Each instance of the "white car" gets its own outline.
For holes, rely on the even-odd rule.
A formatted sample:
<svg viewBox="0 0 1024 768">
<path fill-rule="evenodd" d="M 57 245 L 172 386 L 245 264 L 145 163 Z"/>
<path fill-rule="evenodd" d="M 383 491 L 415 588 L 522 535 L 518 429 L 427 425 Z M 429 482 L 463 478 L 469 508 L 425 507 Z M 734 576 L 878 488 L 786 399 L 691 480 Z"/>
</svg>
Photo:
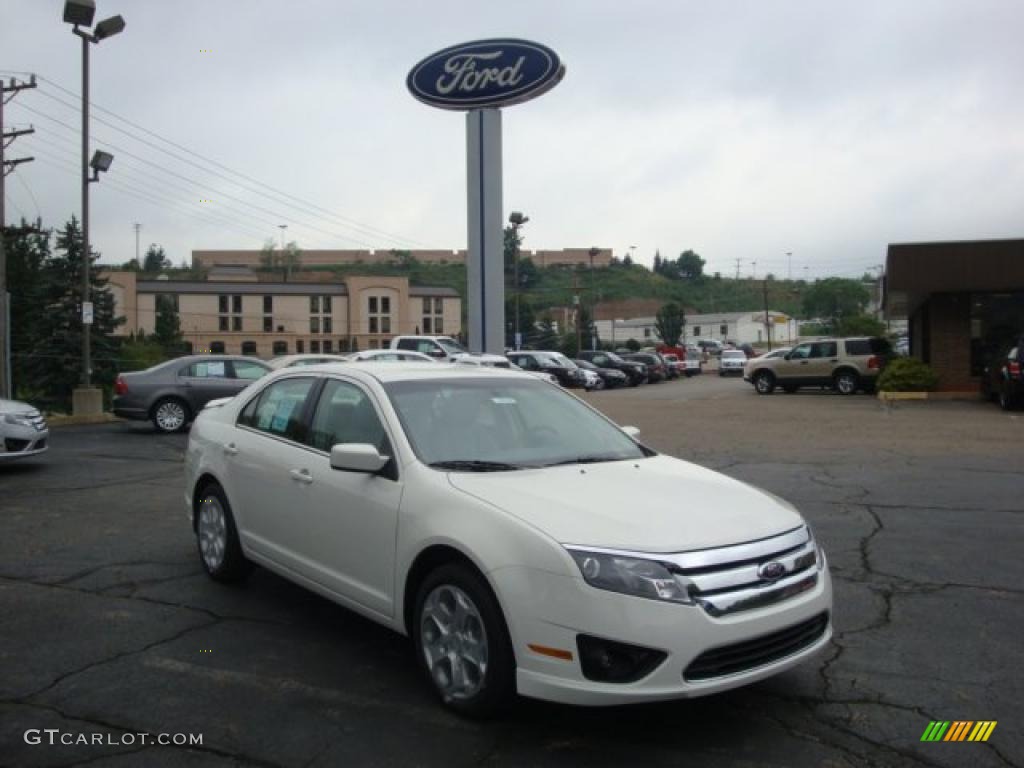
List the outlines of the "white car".
<svg viewBox="0 0 1024 768">
<path fill-rule="evenodd" d="M 501 708 L 514 694 L 581 705 L 609 705 L 699 696 L 741 686 L 792 668 L 826 646 L 831 636 L 832 587 L 824 555 L 796 508 L 767 492 L 685 461 L 657 453 L 635 441 L 636 429 L 618 426 L 571 394 L 514 371 L 458 366 L 349 364 L 279 371 L 259 379 L 240 395 L 201 412 L 189 434 L 183 501 L 193 526 L 203 567 L 214 580 L 239 580 L 254 562 L 411 638 L 423 675 L 447 706 L 463 714 L 484 715 Z"/>
<path fill-rule="evenodd" d="M 12 400 L 0 399 L 0 462 L 39 455 L 47 451 L 49 434 L 46 421 L 37 409 L 26 403 Z"/>
<path fill-rule="evenodd" d="M 384 348 L 386 349 L 371 349 L 350 354 L 345 360 L 357 362 L 418 362 L 436 363 L 436 359 L 420 352 Z"/>
<path fill-rule="evenodd" d="M 347 358 L 341 355 L 310 353 L 302 354 L 287 355 L 271 359 L 267 362 L 274 370 L 287 367 L 297 367 L 334 362 L 345 362 Z"/>
<path fill-rule="evenodd" d="M 740 350 L 723 350 L 720 355 L 719 360 L 719 375 L 724 376 L 732 374 L 742 375 L 747 359 L 746 354 Z"/>
<path fill-rule="evenodd" d="M 453 362 L 459 365 L 486 367 L 520 371 L 555 385 L 560 384 L 556 376 L 539 371 L 527 371 L 500 355 L 489 354 L 473 355 L 459 355 Z"/>
</svg>

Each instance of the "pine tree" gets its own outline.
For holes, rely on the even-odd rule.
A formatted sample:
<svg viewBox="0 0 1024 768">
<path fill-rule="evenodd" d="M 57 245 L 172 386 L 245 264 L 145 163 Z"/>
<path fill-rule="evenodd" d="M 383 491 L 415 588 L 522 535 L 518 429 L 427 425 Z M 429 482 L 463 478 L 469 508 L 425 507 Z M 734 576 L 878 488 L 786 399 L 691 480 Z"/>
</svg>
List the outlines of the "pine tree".
<svg viewBox="0 0 1024 768">
<path fill-rule="evenodd" d="M 50 256 L 50 239 L 53 231 L 48 230 L 35 234 L 22 232 L 15 236 L 13 228 L 6 228 L 4 234 L 6 249 L 8 290 L 11 300 L 10 308 L 11 330 L 11 367 L 13 389 L 21 399 L 34 400 L 38 397 L 38 387 L 30 385 L 26 364 L 38 341 L 38 330 L 46 311 L 44 296 L 45 286 L 43 276 L 44 267 Z"/>
<path fill-rule="evenodd" d="M 82 378 L 82 338 L 83 328 L 81 308 L 82 238 L 79 222 L 73 217 L 57 234 L 55 243 L 58 254 L 45 260 L 41 275 L 42 288 L 40 298 L 44 311 L 33 336 L 33 348 L 25 362 L 26 387 L 46 392 L 41 399 L 47 406 L 66 409 L 70 407 L 72 391 L 79 386 Z M 118 367 L 118 344 L 112 335 L 117 326 L 124 322 L 124 318 L 115 316 L 114 298 L 107 287 L 107 280 L 99 276 L 97 268 L 90 268 L 90 299 L 94 307 L 94 320 L 90 330 L 93 385 L 108 389 L 112 386 Z M 92 250 L 89 261 L 94 265 L 99 256 Z"/>
<path fill-rule="evenodd" d="M 163 350 L 167 355 L 174 356 L 181 354 L 184 348 L 184 341 L 181 331 L 179 314 L 172 296 L 168 295 L 157 295 L 156 300 L 157 312 L 153 339 Z"/>
</svg>

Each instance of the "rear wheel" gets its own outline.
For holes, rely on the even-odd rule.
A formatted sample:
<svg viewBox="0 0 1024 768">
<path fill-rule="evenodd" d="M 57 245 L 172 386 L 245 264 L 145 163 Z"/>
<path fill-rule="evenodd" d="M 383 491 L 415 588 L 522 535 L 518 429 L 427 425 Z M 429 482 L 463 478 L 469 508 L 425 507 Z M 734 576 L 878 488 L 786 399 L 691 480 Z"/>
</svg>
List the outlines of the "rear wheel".
<svg viewBox="0 0 1024 768">
<path fill-rule="evenodd" d="M 835 376 L 834 385 L 836 391 L 843 395 L 852 395 L 857 392 L 859 385 L 859 381 L 858 377 L 855 373 L 848 371 L 842 371 Z"/>
<path fill-rule="evenodd" d="M 154 406 L 152 412 L 152 422 L 157 430 L 164 433 L 174 433 L 182 430 L 189 421 L 190 411 L 185 401 L 173 397 L 160 399 Z"/>
<path fill-rule="evenodd" d="M 768 395 L 772 394 L 775 388 L 775 378 L 773 374 L 767 371 L 762 371 L 754 374 L 753 382 L 756 392 L 761 395 Z"/>
<path fill-rule="evenodd" d="M 998 401 L 1000 408 L 1006 411 L 1014 410 L 1015 405 L 1015 401 L 1005 389 L 1001 388 L 998 394 Z"/>
<path fill-rule="evenodd" d="M 515 664 L 513 651 L 503 616 L 490 588 L 476 572 L 463 564 L 451 563 L 438 568 L 427 577 L 418 590 L 414 624 L 411 628 L 419 664 L 436 692 L 446 706 L 465 716 L 479 718 L 491 715 L 505 707 L 514 695 Z"/>
</svg>

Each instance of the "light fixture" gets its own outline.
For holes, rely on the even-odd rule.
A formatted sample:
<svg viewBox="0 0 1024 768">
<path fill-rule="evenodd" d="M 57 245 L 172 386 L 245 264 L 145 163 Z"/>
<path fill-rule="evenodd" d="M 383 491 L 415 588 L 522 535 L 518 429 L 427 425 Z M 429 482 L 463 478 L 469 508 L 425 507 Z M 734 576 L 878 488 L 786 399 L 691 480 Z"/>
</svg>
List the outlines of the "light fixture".
<svg viewBox="0 0 1024 768">
<path fill-rule="evenodd" d="M 123 31 L 126 25 L 122 16 L 118 15 L 106 19 L 97 24 L 94 30 L 94 37 L 97 42 L 106 38 L 111 37 Z"/>
<path fill-rule="evenodd" d="M 108 171 L 114 158 L 112 154 L 100 150 L 96 150 L 90 162 L 90 166 L 96 173 Z"/>
<path fill-rule="evenodd" d="M 78 26 L 91 26 L 95 12 L 95 4 L 94 0 L 66 0 L 64 7 L 63 18 L 64 22 Z"/>
<path fill-rule="evenodd" d="M 513 211 L 509 217 L 509 221 L 514 225 L 519 226 L 529 221 L 529 217 L 517 211 Z"/>
</svg>

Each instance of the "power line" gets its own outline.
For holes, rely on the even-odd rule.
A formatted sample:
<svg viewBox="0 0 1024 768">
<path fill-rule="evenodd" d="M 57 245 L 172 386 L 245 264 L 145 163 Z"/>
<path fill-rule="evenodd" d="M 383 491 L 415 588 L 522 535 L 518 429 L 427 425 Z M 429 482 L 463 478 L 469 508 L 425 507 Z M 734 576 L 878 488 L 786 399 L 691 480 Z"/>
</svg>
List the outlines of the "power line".
<svg viewBox="0 0 1024 768">
<path fill-rule="evenodd" d="M 103 112 L 140 131 L 216 167 L 274 193 L 275 197 L 247 186 L 216 171 L 212 170 L 139 137 L 102 118 L 94 116 L 94 119 L 154 149 L 206 172 L 219 177 L 243 189 L 270 199 L 279 204 L 307 213 L 314 209 L 335 219 L 344 226 L 354 229 L 365 235 L 377 235 L 397 243 L 422 244 L 414 239 L 390 233 L 386 231 L 334 213 L 325 208 L 282 191 L 187 148 L 115 113 L 97 105 L 92 105 L 99 111 Z M 74 92 L 45 77 L 39 76 L 40 80 L 75 98 L 80 98 Z M 77 107 L 40 89 L 41 94 L 48 98 L 71 108 Z M 279 198 L 288 198 L 302 204 L 302 208 Z"/>
</svg>

